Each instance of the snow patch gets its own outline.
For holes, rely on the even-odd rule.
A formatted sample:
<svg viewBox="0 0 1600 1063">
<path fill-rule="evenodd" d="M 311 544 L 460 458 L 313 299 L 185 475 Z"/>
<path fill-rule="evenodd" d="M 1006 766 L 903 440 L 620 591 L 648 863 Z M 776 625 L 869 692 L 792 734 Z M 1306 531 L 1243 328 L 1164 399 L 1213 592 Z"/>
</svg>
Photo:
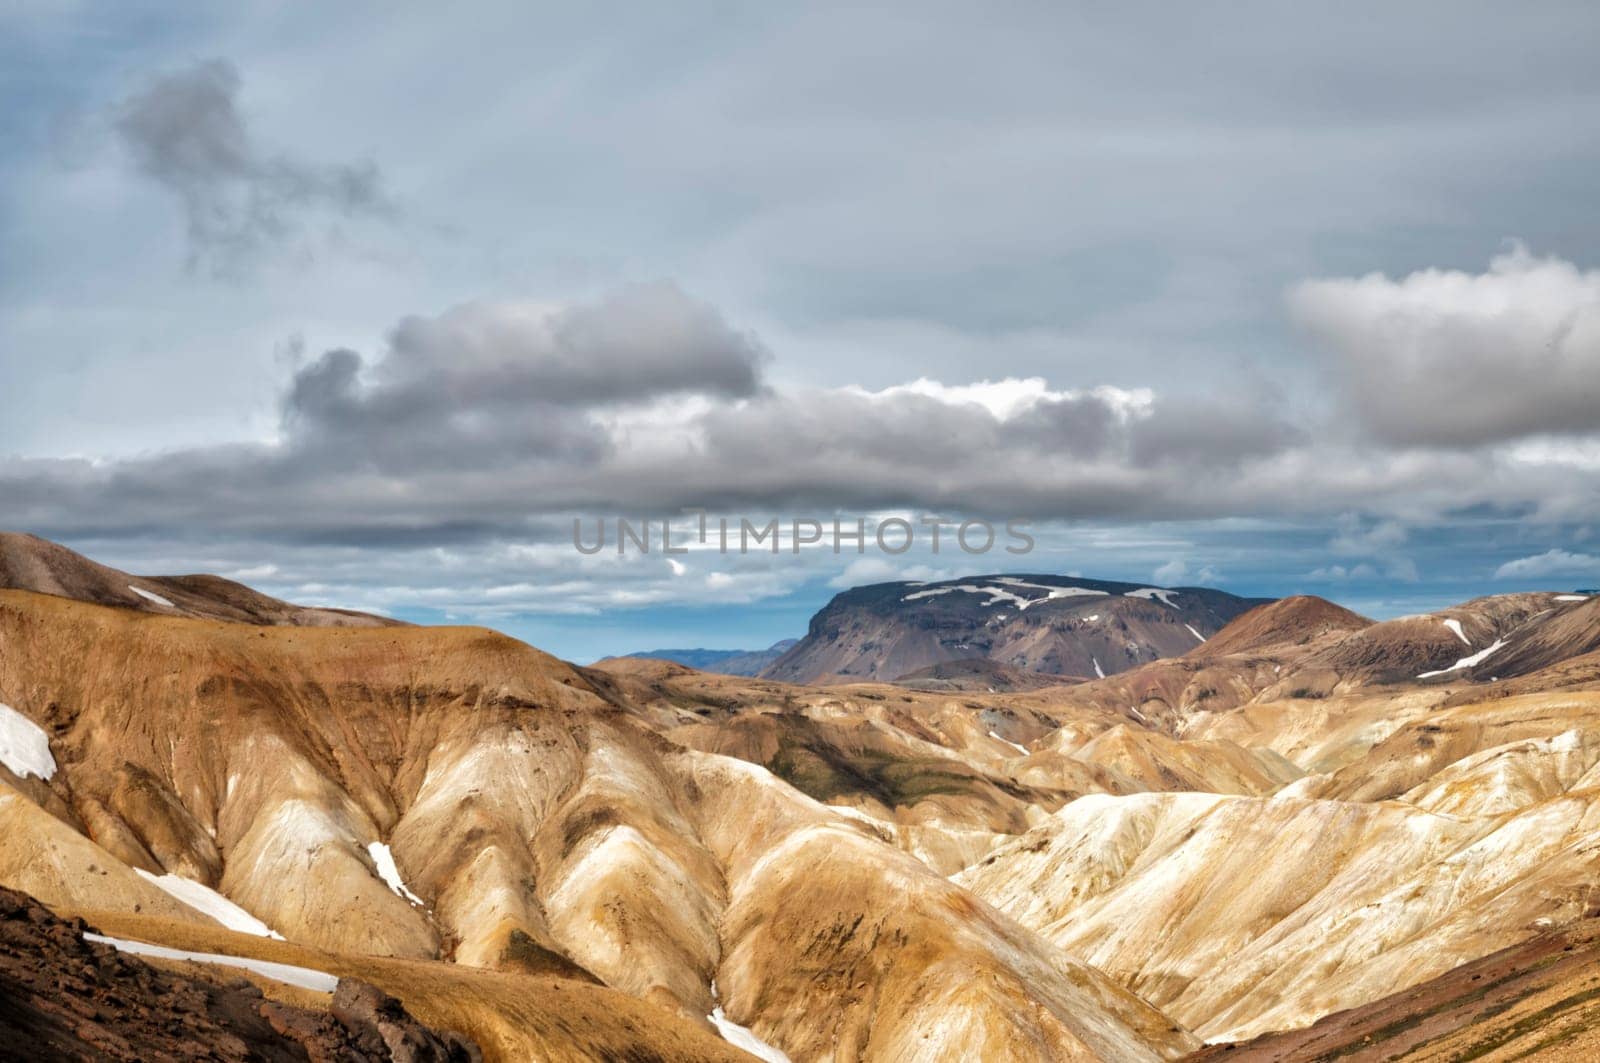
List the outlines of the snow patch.
<svg viewBox="0 0 1600 1063">
<path fill-rule="evenodd" d="M 155 875 L 140 868 L 133 868 L 138 875 L 189 907 L 206 915 L 231 930 L 256 936 L 284 940 L 280 935 L 250 913 L 218 892 L 200 883 L 175 874 Z"/>
<path fill-rule="evenodd" d="M 414 904 L 425 907 L 425 903 L 404 884 L 389 846 L 381 842 L 371 842 L 366 849 L 376 866 L 379 876 L 392 891 Z"/>
<path fill-rule="evenodd" d="M 37 777 L 47 781 L 55 774 L 56 764 L 50 751 L 48 737 L 45 732 L 24 715 L 7 705 L 0 703 L 0 762 L 20 778 Z"/>
<path fill-rule="evenodd" d="M 1167 589 L 1147 587 L 1128 592 L 1123 596 L 1141 598 L 1148 600 L 1158 601 L 1162 604 L 1176 608 L 1175 603 L 1170 599 L 1176 592 Z"/>
<path fill-rule="evenodd" d="M 1096 657 L 1091 657 L 1092 663 L 1096 676 L 1102 679 L 1107 677 Z"/>
<path fill-rule="evenodd" d="M 85 932 L 82 936 L 85 941 L 111 945 L 119 951 L 147 957 L 203 963 L 244 969 L 274 980 L 314 991 L 332 993 L 337 987 L 339 980 L 336 976 L 317 970 L 291 965 L 214 953 L 194 952 Z"/>
<path fill-rule="evenodd" d="M 1192 634 L 1201 642 L 1206 642 L 1206 637 L 1204 636 L 1190 624 L 1185 624 L 1185 626 L 1189 631 Z"/>
<path fill-rule="evenodd" d="M 991 729 L 988 733 L 990 737 L 994 738 L 1010 746 L 1023 755 L 1028 755 L 1028 750 L 1024 746 L 1003 738 Z"/>
<path fill-rule="evenodd" d="M 1498 639 L 1490 646 L 1476 654 L 1461 659 L 1449 668 L 1431 671 L 1419 674 L 1417 678 L 1428 678 L 1475 666 L 1483 661 L 1505 646 L 1505 639 Z"/>
<path fill-rule="evenodd" d="M 1108 596 L 1109 592 L 1076 586 L 1062 587 L 1028 582 L 1016 577 L 998 577 L 995 581 L 1010 586 L 1044 590 L 1047 592 L 1047 597 L 1038 601 L 1075 597 Z"/>
<path fill-rule="evenodd" d="M 1096 613 L 1091 615 L 1085 619 L 1090 622 L 1098 621 L 1100 618 L 1100 614 Z"/>
<path fill-rule="evenodd" d="M 1567 602 L 1584 601 L 1588 600 L 1588 595 L 1566 594 L 1555 596 L 1554 600 L 1562 602 Z"/>
<path fill-rule="evenodd" d="M 901 601 L 910 601 L 938 596 L 957 591 L 990 596 L 984 606 L 994 606 L 1003 602 L 1013 602 L 1020 612 L 1035 604 L 1065 598 L 1085 596 L 1105 596 L 1108 592 L 1079 587 L 1056 587 L 1026 582 L 1014 577 L 998 577 L 995 582 L 1006 586 L 966 584 L 918 591 L 903 597 Z M 1029 599 L 1013 592 L 1005 587 L 1039 589 L 1047 591 L 1045 597 Z"/>
<path fill-rule="evenodd" d="M 733 1022 L 727 1018 L 721 1005 L 717 1004 L 711 1014 L 707 1016 L 725 1041 L 767 1063 L 791 1063 L 790 1058 L 779 1049 L 761 1040 L 748 1028 Z M 714 1002 L 718 997 L 716 985 L 714 981 L 710 987 Z"/>
<path fill-rule="evenodd" d="M 965 584 L 953 587 L 939 588 L 915 592 L 902 598 L 902 602 L 937 596 L 957 591 L 969 593 L 989 595 L 989 600 L 983 603 L 986 606 L 993 606 L 1005 601 L 1015 602 L 1020 610 L 1026 608 L 1029 603 L 1026 599 L 1002 588 Z"/>
<path fill-rule="evenodd" d="M 129 585 L 128 589 L 137 595 L 157 605 L 175 609 L 177 608 L 171 601 L 159 595 L 132 585 Z"/>
<path fill-rule="evenodd" d="M 1464 634 L 1460 621 L 1452 618 L 1445 619 L 1441 622 L 1448 628 L 1466 645 L 1470 648 L 1471 644 L 1470 640 Z"/>
</svg>

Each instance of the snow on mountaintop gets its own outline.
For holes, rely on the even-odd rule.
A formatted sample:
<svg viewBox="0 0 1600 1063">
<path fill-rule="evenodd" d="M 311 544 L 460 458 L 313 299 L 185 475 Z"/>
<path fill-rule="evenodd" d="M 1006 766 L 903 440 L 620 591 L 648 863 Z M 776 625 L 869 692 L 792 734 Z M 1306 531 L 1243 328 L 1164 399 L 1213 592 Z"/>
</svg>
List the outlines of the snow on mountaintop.
<svg viewBox="0 0 1600 1063">
<path fill-rule="evenodd" d="M 906 602 L 943 595 L 956 591 L 990 595 L 989 600 L 981 604 L 991 606 L 1007 601 L 1014 602 L 1019 611 L 1025 610 L 1030 606 L 1041 602 L 1073 597 L 1092 596 L 1106 596 L 1108 591 L 1072 586 L 1056 587 L 1024 581 L 1015 577 L 997 577 L 994 582 L 1004 584 L 1008 587 L 1039 589 L 1047 592 L 1043 598 L 1026 598 L 1004 587 L 986 586 L 967 584 L 923 590 L 904 596 L 901 600 Z"/>
</svg>

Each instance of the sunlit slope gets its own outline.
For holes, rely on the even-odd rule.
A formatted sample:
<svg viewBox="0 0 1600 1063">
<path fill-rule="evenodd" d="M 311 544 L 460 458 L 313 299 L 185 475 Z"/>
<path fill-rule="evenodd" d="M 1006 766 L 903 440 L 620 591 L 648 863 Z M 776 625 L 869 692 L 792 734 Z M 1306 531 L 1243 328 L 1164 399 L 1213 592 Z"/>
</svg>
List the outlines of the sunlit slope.
<svg viewBox="0 0 1600 1063">
<path fill-rule="evenodd" d="M 343 956 L 384 956 L 594 980 L 698 1024 L 716 1007 L 797 1058 L 1030 1058 L 1038 1045 L 1063 1059 L 1159 1059 L 1194 1046 L 1188 1034 L 1129 992 L 978 902 L 897 846 L 892 828 L 813 800 L 760 767 L 685 748 L 659 735 L 640 713 L 572 667 L 504 637 L 476 629 L 278 629 L 160 617 L 18 592 L 0 592 L 0 695 L 47 731 L 59 770 L 49 786 L 66 810 L 50 829 L 79 830 L 122 866 L 206 885 L 294 943 Z M 36 892 L 50 904 L 108 907 L 83 876 L 63 875 Z M 386 881 L 381 846 L 391 853 L 399 881 Z"/>
</svg>

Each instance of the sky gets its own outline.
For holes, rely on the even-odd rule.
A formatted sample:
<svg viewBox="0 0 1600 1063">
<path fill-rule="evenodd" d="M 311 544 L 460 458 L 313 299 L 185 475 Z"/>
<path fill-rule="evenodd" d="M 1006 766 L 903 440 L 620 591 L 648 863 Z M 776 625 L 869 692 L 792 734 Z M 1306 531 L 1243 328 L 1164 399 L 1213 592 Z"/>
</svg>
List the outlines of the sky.
<svg viewBox="0 0 1600 1063">
<path fill-rule="evenodd" d="M 1212 586 L 1245 595 L 1320 594 L 1377 617 L 1427 610 L 1484 593 L 1600 586 L 1600 63 L 1600 9 L 1588 3 L 1226 4 L 475 5 L 21 2 L 0 16 L 0 527 L 38 533 L 140 573 L 217 571 L 294 601 L 371 609 L 422 622 L 489 624 L 573 660 L 662 646 L 756 647 L 803 633 L 809 616 L 843 586 L 1006 571 Z M 1027 520 L 1031 554 L 933 552 L 924 534 L 904 553 L 782 543 L 780 552 L 580 553 L 572 523 L 674 517 L 681 532 L 698 509 L 737 520 Z"/>
</svg>

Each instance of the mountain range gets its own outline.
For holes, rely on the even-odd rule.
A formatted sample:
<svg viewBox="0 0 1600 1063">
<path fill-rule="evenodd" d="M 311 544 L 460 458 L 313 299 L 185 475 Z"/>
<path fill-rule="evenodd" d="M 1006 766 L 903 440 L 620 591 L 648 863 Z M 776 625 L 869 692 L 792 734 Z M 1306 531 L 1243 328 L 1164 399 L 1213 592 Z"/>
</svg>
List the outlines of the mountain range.
<svg viewBox="0 0 1600 1063">
<path fill-rule="evenodd" d="M 783 639 L 764 650 L 666 649 L 633 652 L 625 656 L 637 658 L 667 660 L 700 670 L 732 675 L 757 676 L 798 642 L 794 639 Z M 608 656 L 599 663 L 617 658 Z"/>
<path fill-rule="evenodd" d="M 107 569 L 41 539 L 0 538 L 0 873 L 3 949 L 38 951 L 43 926 L 63 972 L 21 993 L 0 961 L 0 1029 L 83 1039 L 82 1000 L 157 984 L 124 956 L 197 980 L 193 1001 L 246 979 L 261 995 L 225 999 L 255 1036 L 265 1015 L 339 1039 L 379 1024 L 489 1059 L 1084 1060 L 1390 1058 L 1589 1058 L 1600 826 L 1600 598 L 1560 592 L 1500 595 L 1381 623 L 1315 597 L 1252 603 L 1213 591 L 1018 575 L 845 591 L 762 677 L 713 674 L 661 659 L 621 658 L 579 668 L 488 629 L 408 626 L 354 613 L 298 608 L 213 577 L 141 578 Z M 137 1015 L 104 1006 L 92 1018 L 102 1057 L 140 1059 Z M 193 1038 L 221 1059 L 227 1024 L 196 1003 Z M 301 1059 L 281 1030 L 272 1051 Z"/>
</svg>

